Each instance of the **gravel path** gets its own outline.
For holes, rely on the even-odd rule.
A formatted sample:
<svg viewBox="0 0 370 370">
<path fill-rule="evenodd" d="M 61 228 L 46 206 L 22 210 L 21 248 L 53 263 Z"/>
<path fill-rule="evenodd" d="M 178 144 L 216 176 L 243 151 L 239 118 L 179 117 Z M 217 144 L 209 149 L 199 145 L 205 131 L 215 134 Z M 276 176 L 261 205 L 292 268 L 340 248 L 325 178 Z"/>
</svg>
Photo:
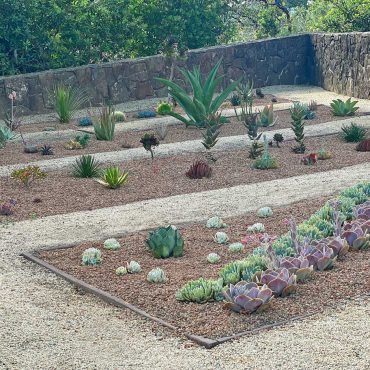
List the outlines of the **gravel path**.
<svg viewBox="0 0 370 370">
<path fill-rule="evenodd" d="M 308 137 L 333 134 L 341 132 L 341 126 L 353 122 L 358 123 L 366 128 L 370 128 L 370 119 L 365 116 L 360 117 L 355 117 L 338 121 L 334 121 L 308 126 L 305 129 L 305 136 Z M 159 145 L 155 150 L 155 157 L 163 157 L 191 153 L 206 152 L 200 140 L 190 140 L 188 141 L 183 141 L 180 146 L 178 142 Z M 132 160 L 144 158 L 148 158 L 149 154 L 143 148 L 139 147 L 120 151 L 103 152 L 94 154 L 95 158 L 102 163 L 108 163 L 112 164 L 121 163 L 127 160 Z M 212 152 L 243 149 L 252 142 L 247 135 L 237 135 L 228 137 L 221 137 Z M 29 162 L 27 163 L 31 165 L 36 165 L 46 171 L 60 170 L 71 166 L 81 155 Z M 285 140 L 293 139 L 294 135 L 290 127 L 285 129 L 266 131 L 266 138 L 270 141 L 276 132 L 283 134 Z M 24 162 L 12 165 L 4 166 L 0 166 L 0 176 L 9 176 L 14 169 L 25 167 Z"/>
</svg>

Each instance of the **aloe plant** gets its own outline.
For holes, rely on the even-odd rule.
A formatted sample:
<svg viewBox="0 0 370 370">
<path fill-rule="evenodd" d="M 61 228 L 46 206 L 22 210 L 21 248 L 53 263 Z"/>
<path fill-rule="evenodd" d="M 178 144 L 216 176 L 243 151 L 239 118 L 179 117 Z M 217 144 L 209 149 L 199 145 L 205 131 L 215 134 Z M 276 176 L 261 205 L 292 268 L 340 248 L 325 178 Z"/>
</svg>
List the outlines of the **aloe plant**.
<svg viewBox="0 0 370 370">
<path fill-rule="evenodd" d="M 331 104 L 330 105 L 332 109 L 332 114 L 335 116 L 350 116 L 354 115 L 357 110 L 360 108 L 355 105 L 359 102 L 357 101 L 352 101 L 351 98 L 350 98 L 345 101 L 344 101 L 340 99 L 333 100 Z"/>
<path fill-rule="evenodd" d="M 121 172 L 119 168 L 117 167 L 108 167 L 103 173 L 101 178 L 100 179 L 96 179 L 96 181 L 107 187 L 111 189 L 115 189 L 118 188 L 124 184 L 128 181 L 128 172 Z"/>
<path fill-rule="evenodd" d="M 222 60 L 219 60 L 203 82 L 199 66 L 195 66 L 192 71 L 180 69 L 186 81 L 190 83 L 192 90 L 192 97 L 188 95 L 185 90 L 175 83 L 169 80 L 161 78 L 155 78 L 160 82 L 169 88 L 169 93 L 177 102 L 187 115 L 187 118 L 169 109 L 165 109 L 165 113 L 174 117 L 183 122 L 187 126 L 195 126 L 199 128 L 207 127 L 205 123 L 210 121 L 211 117 L 215 115 L 222 104 L 228 97 L 231 92 L 235 89 L 240 80 L 233 82 L 214 98 L 216 91 L 224 76 L 216 77 L 218 71 L 221 64 Z M 159 114 L 162 110 L 157 110 Z"/>
</svg>

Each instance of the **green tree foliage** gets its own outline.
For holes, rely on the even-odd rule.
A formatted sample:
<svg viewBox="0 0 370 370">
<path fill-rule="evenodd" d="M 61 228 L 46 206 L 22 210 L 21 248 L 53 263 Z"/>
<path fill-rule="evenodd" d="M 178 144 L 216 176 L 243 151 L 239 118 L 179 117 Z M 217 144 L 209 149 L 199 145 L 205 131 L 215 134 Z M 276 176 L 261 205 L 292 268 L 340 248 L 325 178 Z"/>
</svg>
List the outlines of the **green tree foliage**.
<svg viewBox="0 0 370 370">
<path fill-rule="evenodd" d="M 226 0 L 30 0 L 24 1 L 0 0 L 0 13 L 2 17 L 0 24 L 0 75 L 31 72 L 53 68 L 72 66 L 124 58 L 151 55 L 160 52 L 168 35 L 175 35 L 181 48 L 195 48 L 216 44 L 220 38 L 228 39 L 228 34 L 232 33 L 232 28 L 228 24 L 228 9 Z"/>
</svg>

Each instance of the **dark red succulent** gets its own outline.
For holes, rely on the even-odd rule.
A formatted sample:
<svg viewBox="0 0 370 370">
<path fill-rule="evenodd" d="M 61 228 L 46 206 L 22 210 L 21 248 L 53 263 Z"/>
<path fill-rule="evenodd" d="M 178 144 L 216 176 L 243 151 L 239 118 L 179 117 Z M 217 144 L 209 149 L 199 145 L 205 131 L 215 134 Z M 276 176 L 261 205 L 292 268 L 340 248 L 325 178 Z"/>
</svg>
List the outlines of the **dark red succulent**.
<svg viewBox="0 0 370 370">
<path fill-rule="evenodd" d="M 212 168 L 206 162 L 199 160 L 198 160 L 191 165 L 190 169 L 186 172 L 186 176 L 192 179 L 201 179 L 205 177 L 207 178 L 211 177 L 212 172 Z"/>
<path fill-rule="evenodd" d="M 358 151 L 365 152 L 370 151 L 370 139 L 365 139 L 363 140 L 357 145 L 356 150 Z"/>
</svg>

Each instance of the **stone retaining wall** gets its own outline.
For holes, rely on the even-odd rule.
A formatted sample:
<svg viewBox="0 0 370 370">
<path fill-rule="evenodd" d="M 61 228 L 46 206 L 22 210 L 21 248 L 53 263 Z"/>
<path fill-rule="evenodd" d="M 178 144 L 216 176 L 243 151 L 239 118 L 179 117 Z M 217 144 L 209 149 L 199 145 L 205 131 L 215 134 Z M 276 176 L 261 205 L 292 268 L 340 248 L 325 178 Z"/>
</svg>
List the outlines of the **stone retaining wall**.
<svg viewBox="0 0 370 370">
<path fill-rule="evenodd" d="M 351 33 L 347 34 L 307 34 L 193 50 L 188 53 L 187 59 L 179 62 L 178 66 L 191 68 L 195 65 L 201 65 L 202 72 L 208 72 L 213 65 L 222 57 L 220 72 L 225 75 L 223 82 L 224 87 L 231 80 L 244 76 L 254 82 L 255 87 L 283 84 L 314 84 L 332 91 L 361 98 L 370 98 L 370 33 Z M 90 97 L 92 106 L 96 106 L 104 102 L 118 103 L 149 98 L 166 96 L 166 90 L 154 77 L 169 77 L 170 64 L 162 55 L 143 58 L 41 72 L 0 78 L 0 109 L 9 106 L 8 94 L 12 90 L 17 90 L 19 109 L 23 114 L 46 113 L 51 111 L 49 93 L 55 85 L 62 83 L 76 85 L 86 90 Z M 176 70 L 175 81 L 183 84 L 182 75 Z"/>
</svg>

